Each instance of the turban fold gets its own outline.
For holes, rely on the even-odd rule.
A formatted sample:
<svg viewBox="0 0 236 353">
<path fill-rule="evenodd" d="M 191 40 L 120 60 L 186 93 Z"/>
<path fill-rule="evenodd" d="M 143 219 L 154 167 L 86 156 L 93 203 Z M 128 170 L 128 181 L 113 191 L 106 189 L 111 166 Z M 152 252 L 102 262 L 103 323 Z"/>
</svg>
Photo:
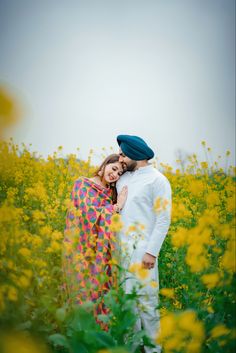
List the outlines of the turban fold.
<svg viewBox="0 0 236 353">
<path fill-rule="evenodd" d="M 125 155 L 131 159 L 136 161 L 141 160 L 148 160 L 154 157 L 154 153 L 152 150 L 146 143 L 143 139 L 137 136 L 125 135 L 118 135 L 117 137 L 117 141 L 122 151 Z"/>
</svg>

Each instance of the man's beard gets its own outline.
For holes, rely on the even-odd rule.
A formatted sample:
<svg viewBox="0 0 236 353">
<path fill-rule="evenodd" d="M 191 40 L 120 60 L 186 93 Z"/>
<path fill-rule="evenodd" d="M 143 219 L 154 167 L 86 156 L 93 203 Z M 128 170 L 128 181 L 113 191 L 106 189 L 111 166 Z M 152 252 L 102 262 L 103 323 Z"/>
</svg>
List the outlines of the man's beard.
<svg viewBox="0 0 236 353">
<path fill-rule="evenodd" d="M 137 164 L 137 162 L 136 161 L 132 161 L 128 163 L 127 166 L 127 171 L 132 171 L 136 168 Z"/>
</svg>

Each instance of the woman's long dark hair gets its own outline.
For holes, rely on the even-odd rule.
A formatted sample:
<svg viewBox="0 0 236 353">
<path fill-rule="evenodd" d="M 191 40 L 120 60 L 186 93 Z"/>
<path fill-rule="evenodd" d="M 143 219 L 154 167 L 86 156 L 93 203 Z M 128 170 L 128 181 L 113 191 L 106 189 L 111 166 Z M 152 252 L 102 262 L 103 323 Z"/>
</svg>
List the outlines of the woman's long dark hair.
<svg viewBox="0 0 236 353">
<path fill-rule="evenodd" d="M 94 176 L 97 176 L 102 179 L 104 175 L 104 172 L 106 165 L 120 161 L 119 160 L 119 155 L 117 154 L 112 154 L 105 158 L 105 159 L 96 171 L 95 170 Z M 112 183 L 110 183 L 109 186 L 112 191 L 112 201 L 114 205 L 117 201 L 117 195 L 116 182 Z M 124 173 L 124 170 L 123 171 Z"/>
</svg>

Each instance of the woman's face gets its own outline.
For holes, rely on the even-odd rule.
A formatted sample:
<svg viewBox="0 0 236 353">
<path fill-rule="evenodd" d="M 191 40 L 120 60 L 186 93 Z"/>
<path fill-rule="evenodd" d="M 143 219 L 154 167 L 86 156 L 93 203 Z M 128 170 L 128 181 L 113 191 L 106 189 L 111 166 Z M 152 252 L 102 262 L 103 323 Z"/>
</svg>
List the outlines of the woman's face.
<svg viewBox="0 0 236 353">
<path fill-rule="evenodd" d="M 113 183 L 117 181 L 123 173 L 123 171 L 122 164 L 119 162 L 115 162 L 113 163 L 107 164 L 104 171 L 103 179 L 108 183 Z"/>
</svg>

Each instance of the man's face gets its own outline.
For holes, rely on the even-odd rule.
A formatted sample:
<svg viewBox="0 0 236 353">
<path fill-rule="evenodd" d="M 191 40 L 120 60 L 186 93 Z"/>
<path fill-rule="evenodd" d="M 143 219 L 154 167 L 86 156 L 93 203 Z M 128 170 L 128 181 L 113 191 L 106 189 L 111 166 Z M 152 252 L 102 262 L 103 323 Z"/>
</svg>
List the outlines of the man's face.
<svg viewBox="0 0 236 353">
<path fill-rule="evenodd" d="M 124 167 L 127 171 L 131 171 L 135 170 L 136 166 L 137 166 L 137 162 L 131 159 L 124 154 L 120 148 L 119 150 L 119 161 Z"/>
</svg>

